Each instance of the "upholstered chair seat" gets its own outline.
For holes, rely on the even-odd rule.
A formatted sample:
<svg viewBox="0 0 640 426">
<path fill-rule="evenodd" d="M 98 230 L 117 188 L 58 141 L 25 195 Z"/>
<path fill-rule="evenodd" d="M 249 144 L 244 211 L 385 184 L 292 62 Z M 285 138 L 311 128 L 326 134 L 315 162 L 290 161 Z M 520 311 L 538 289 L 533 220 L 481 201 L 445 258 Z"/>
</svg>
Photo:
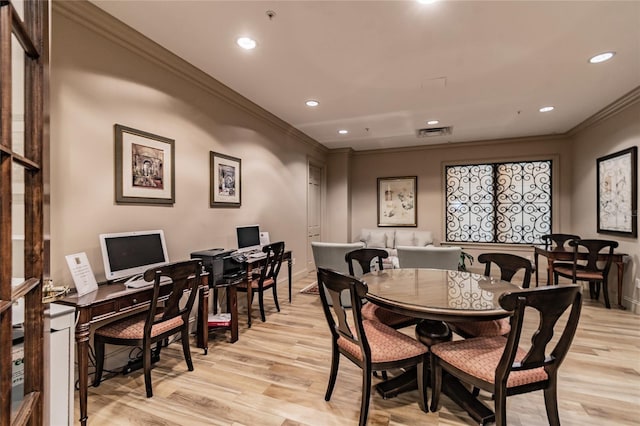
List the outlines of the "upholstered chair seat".
<svg viewBox="0 0 640 426">
<path fill-rule="evenodd" d="M 456 333 L 465 336 L 480 336 L 489 337 L 506 335 L 510 330 L 510 322 L 508 318 L 504 318 L 496 320 L 478 321 L 455 322 L 455 329 Z"/>
<path fill-rule="evenodd" d="M 363 319 L 382 322 L 382 323 L 394 328 L 401 328 L 413 324 L 417 322 L 416 318 L 406 316 L 389 310 L 372 303 L 367 303 L 362 308 L 362 313 Z"/>
<path fill-rule="evenodd" d="M 132 316 L 126 319 L 108 324 L 98 329 L 95 334 L 103 337 L 120 339 L 121 340 L 139 340 L 144 338 L 144 327 L 148 315 L 144 313 L 141 314 Z M 150 336 L 156 337 L 168 331 L 179 328 L 183 325 L 183 321 L 181 317 L 175 317 L 166 321 L 158 322 L 152 326 Z M 160 320 L 162 313 L 156 315 L 156 319 Z"/>
<path fill-rule="evenodd" d="M 480 337 L 441 343 L 431 347 L 431 351 L 443 361 L 469 375 L 473 376 L 490 383 L 494 383 L 496 369 L 504 352 L 507 339 L 503 335 L 493 337 Z M 535 369 L 511 372 L 507 381 L 507 388 L 515 387 L 546 380 L 548 377 L 542 366 Z M 514 362 L 520 362 L 527 352 L 518 347 Z"/>
</svg>

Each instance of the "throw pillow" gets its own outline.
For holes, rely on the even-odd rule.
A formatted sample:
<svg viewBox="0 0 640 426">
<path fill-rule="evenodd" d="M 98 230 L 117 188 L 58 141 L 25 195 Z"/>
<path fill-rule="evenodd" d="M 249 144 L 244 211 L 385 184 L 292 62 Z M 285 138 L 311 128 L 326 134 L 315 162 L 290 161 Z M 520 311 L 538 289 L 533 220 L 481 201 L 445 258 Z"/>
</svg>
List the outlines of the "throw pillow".
<svg viewBox="0 0 640 426">
<path fill-rule="evenodd" d="M 366 243 L 368 248 L 385 248 L 387 240 L 386 235 L 384 231 L 372 231 L 369 236 Z"/>
</svg>

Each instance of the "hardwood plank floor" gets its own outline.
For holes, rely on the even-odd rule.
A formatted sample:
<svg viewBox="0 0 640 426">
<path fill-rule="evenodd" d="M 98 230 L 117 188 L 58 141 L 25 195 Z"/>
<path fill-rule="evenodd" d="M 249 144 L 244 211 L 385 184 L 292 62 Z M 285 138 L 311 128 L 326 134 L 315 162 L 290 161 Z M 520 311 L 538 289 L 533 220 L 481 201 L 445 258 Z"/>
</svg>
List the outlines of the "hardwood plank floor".
<svg viewBox="0 0 640 426">
<path fill-rule="evenodd" d="M 361 391 L 361 370 L 343 358 L 331 402 L 324 401 L 330 362 L 330 336 L 318 296 L 297 293 L 316 278 L 312 274 L 295 282 L 292 305 L 286 301 L 286 285 L 280 285 L 281 313 L 276 312 L 270 295 L 265 295 L 267 322 L 261 323 L 254 301 L 254 321 L 251 329 L 246 329 L 246 311 L 241 307 L 239 341 L 234 344 L 227 343 L 227 336 L 219 332 L 211 332 L 209 354 L 205 356 L 192 340 L 193 372 L 187 372 L 179 342 L 163 349 L 160 361 L 152 371 L 154 398 L 146 398 L 141 369 L 127 376 L 119 375 L 106 380 L 97 388 L 89 388 L 89 425 L 323 425 L 352 425 L 358 422 Z M 559 408 L 561 423 L 566 426 L 601 425 L 640 425 L 640 317 L 617 309 L 606 310 L 602 303 L 585 300 L 578 332 L 559 374 Z M 473 420 L 444 395 L 439 413 L 424 413 L 417 407 L 417 390 L 385 401 L 373 391 L 370 405 L 369 425 L 473 425 Z M 508 398 L 508 425 L 536 425 L 547 424 L 542 391 Z M 481 393 L 481 398 L 492 407 L 490 397 Z M 76 422 L 80 415 L 76 393 Z"/>
</svg>

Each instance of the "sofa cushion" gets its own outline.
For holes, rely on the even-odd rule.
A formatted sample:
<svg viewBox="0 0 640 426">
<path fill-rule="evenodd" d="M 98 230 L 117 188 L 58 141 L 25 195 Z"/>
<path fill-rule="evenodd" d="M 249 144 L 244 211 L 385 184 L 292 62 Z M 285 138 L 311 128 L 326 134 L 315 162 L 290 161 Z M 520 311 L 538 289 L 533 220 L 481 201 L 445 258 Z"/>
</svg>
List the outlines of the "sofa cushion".
<svg viewBox="0 0 640 426">
<path fill-rule="evenodd" d="M 400 246 L 415 246 L 415 238 L 413 230 L 397 230 L 395 233 L 395 247 Z"/>
<path fill-rule="evenodd" d="M 368 248 L 387 248 L 387 234 L 383 231 L 372 231 L 369 235 L 365 243 Z"/>
<path fill-rule="evenodd" d="M 378 229 L 362 228 L 360 233 L 359 240 L 365 243 L 367 247 L 374 248 L 394 248 L 394 237 L 395 231 L 392 229 Z M 386 237 L 385 246 L 380 246 L 373 242 L 377 245 L 370 245 L 369 240 L 373 234 L 377 235 L 373 239 L 378 242 L 380 241 L 379 233 L 383 233 Z"/>
<path fill-rule="evenodd" d="M 416 246 L 426 246 L 432 244 L 433 244 L 433 239 L 431 231 L 415 231 L 414 234 L 415 243 L 413 244 Z M 396 247 L 400 245 L 402 244 L 396 244 Z"/>
</svg>

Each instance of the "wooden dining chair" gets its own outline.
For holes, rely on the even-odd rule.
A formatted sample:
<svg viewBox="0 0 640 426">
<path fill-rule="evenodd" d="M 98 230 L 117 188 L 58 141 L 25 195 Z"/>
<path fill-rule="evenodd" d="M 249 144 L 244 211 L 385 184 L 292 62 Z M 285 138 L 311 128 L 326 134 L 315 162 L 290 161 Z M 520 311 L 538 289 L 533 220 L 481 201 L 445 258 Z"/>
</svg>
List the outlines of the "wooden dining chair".
<svg viewBox="0 0 640 426">
<path fill-rule="evenodd" d="M 177 262 L 149 269 L 144 273 L 144 281 L 153 281 L 153 295 L 149 309 L 143 313 L 112 322 L 97 329 L 94 334 L 94 340 L 96 351 L 96 371 L 94 379 L 94 386 L 98 387 L 101 381 L 104 364 L 105 344 L 132 346 L 141 346 L 146 392 L 147 397 L 153 397 L 151 377 L 151 346 L 157 342 L 157 353 L 161 349 L 162 341 L 175 334 L 180 332 L 184 357 L 189 371 L 193 371 L 193 365 L 190 352 L 189 339 L 189 315 L 193 306 L 198 289 L 202 267 L 199 258 L 186 261 Z M 159 301 L 161 282 L 162 277 L 168 277 L 173 283 L 164 285 L 172 285 L 172 290 L 168 298 L 162 305 Z M 185 304 L 180 302 L 188 291 L 188 297 Z"/>
<path fill-rule="evenodd" d="M 485 265 L 484 275 L 490 277 L 492 265 L 496 265 L 500 271 L 500 280 L 511 282 L 514 276 L 519 272 L 524 271 L 520 286 L 529 289 L 533 267 L 530 260 L 520 256 L 507 253 L 482 253 L 478 258 L 478 262 Z M 510 323 L 509 318 L 502 318 L 502 319 L 483 321 L 473 321 L 449 323 L 450 328 L 457 334 L 466 338 L 481 336 L 493 336 L 506 335 L 510 330 Z"/>
<path fill-rule="evenodd" d="M 569 244 L 573 249 L 574 256 L 572 263 L 554 264 L 553 269 L 555 285 L 558 285 L 558 276 L 570 278 L 574 284 L 578 281 L 589 281 L 590 298 L 598 300 L 601 286 L 604 298 L 606 308 L 610 309 L 610 304 L 608 292 L 608 276 L 612 262 L 614 249 L 619 245 L 617 241 L 596 239 L 580 239 L 570 241 Z M 586 249 L 587 253 L 585 261 L 579 258 L 580 248 Z M 601 261 L 597 261 L 600 254 L 604 254 L 605 259 Z"/>
<path fill-rule="evenodd" d="M 540 237 L 543 242 L 545 246 L 545 250 L 562 250 L 566 249 L 565 244 L 569 241 L 582 238 L 578 235 L 568 234 L 556 233 L 554 234 L 547 234 Z"/>
<path fill-rule="evenodd" d="M 513 312 L 511 323 L 511 330 L 507 336 L 479 337 L 436 344 L 431 347 L 431 382 L 432 388 L 431 411 L 438 411 L 444 371 L 464 382 L 489 392 L 494 396 L 496 426 L 507 425 L 506 412 L 506 397 L 543 389 L 546 409 L 549 425 L 560 425 L 557 403 L 557 373 L 568 351 L 576 331 L 581 309 L 581 288 L 577 285 L 540 287 L 505 293 L 500 296 L 499 302 L 503 309 Z M 533 322 L 537 318 L 537 327 L 531 338 L 531 344 L 527 351 L 519 347 L 526 312 Z M 559 318 L 570 309 L 568 319 L 558 322 Z M 555 335 L 561 335 L 554 346 L 551 341 Z"/>
<path fill-rule="evenodd" d="M 277 279 L 283 259 L 285 250 L 285 243 L 281 241 L 272 243 L 264 246 L 262 250 L 266 255 L 259 274 L 248 278 L 237 286 L 237 291 L 242 292 L 248 292 L 249 285 L 251 288 L 251 300 L 247 300 L 248 320 L 248 327 L 251 327 L 252 318 L 251 317 L 251 306 L 253 302 L 253 295 L 258 292 L 260 314 L 262 322 L 266 321 L 264 306 L 264 292 L 271 289 L 275 305 L 278 312 L 280 311 L 277 294 Z"/>
<path fill-rule="evenodd" d="M 355 276 L 354 262 L 357 262 L 363 274 L 371 272 L 371 265 L 373 262 L 377 263 L 378 270 L 383 270 L 383 259 L 387 259 L 389 255 L 386 250 L 373 248 L 363 248 L 348 252 L 345 256 L 345 261 L 347 262 L 350 275 Z M 381 321 L 383 323 L 397 329 L 418 323 L 416 318 L 396 313 L 372 303 L 365 303 L 362 308 L 362 315 L 365 319 Z"/>
<path fill-rule="evenodd" d="M 364 426 L 367 421 L 371 389 L 371 378 L 374 370 L 384 371 L 396 368 L 406 368 L 417 366 L 418 375 L 419 404 L 423 411 L 427 410 L 426 391 L 428 368 L 427 347 L 408 336 L 380 322 L 364 319 L 362 315 L 362 299 L 366 296 L 368 289 L 366 284 L 353 276 L 348 276 L 335 271 L 318 267 L 317 277 L 323 309 L 332 337 L 332 355 L 330 375 L 325 397 L 326 402 L 330 400 L 336 380 L 341 355 L 362 369 L 362 394 L 359 425 Z M 340 298 L 343 293 L 349 294 L 352 309 L 345 309 L 340 302 Z M 329 304 L 329 298 L 334 302 Z"/>
</svg>

